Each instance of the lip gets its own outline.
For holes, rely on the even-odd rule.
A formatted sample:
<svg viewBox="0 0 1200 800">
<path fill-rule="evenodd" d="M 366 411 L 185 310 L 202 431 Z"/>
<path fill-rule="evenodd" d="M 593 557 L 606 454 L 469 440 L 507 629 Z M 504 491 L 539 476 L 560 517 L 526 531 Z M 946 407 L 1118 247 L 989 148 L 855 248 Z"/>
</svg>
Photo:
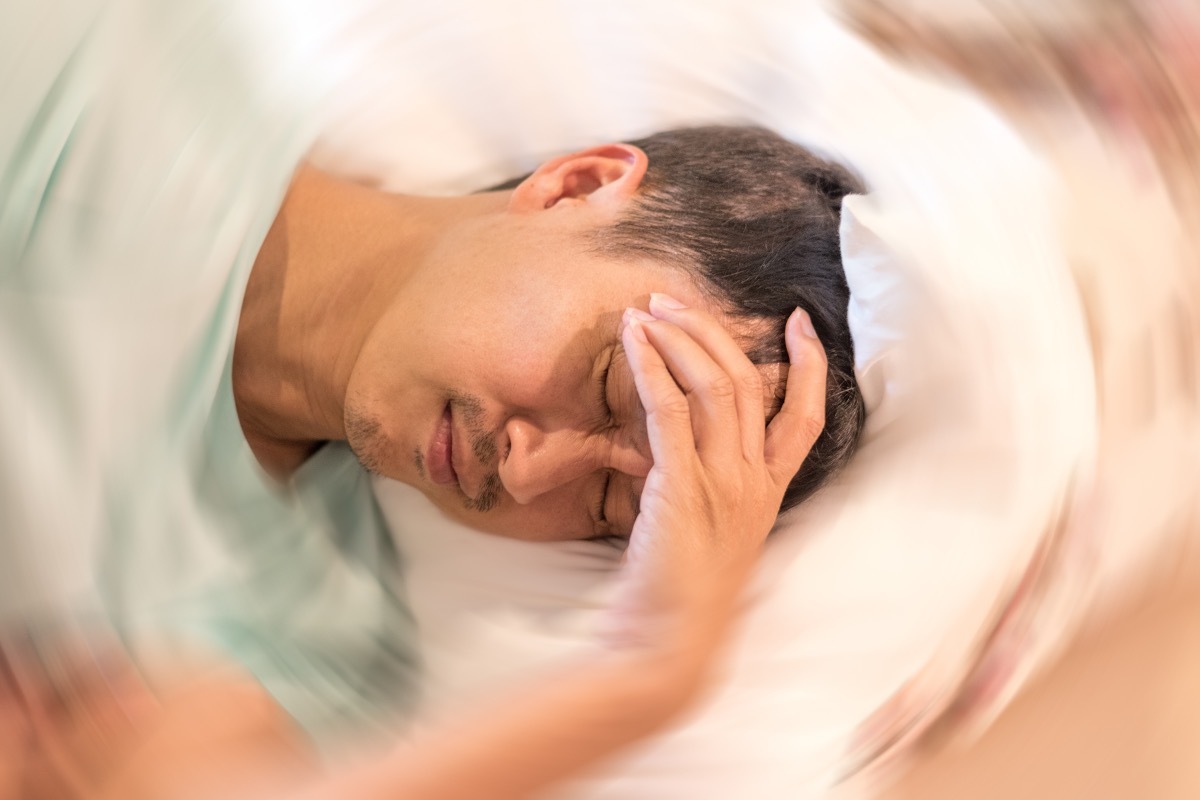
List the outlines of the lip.
<svg viewBox="0 0 1200 800">
<path fill-rule="evenodd" d="M 453 421 L 451 407 L 447 404 L 437 425 L 426 453 L 425 463 L 430 479 L 439 486 L 455 486 L 460 483 L 453 465 Z"/>
</svg>

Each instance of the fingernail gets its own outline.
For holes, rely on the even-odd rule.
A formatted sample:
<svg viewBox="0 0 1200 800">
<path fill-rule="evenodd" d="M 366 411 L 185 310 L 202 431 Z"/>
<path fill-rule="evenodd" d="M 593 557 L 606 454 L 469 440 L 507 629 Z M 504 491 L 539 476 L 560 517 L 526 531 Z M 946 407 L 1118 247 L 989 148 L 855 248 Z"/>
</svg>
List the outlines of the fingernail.
<svg viewBox="0 0 1200 800">
<path fill-rule="evenodd" d="M 656 320 L 652 315 L 640 309 L 631 307 L 626 309 L 625 314 L 628 322 L 629 319 L 635 319 L 644 322 L 652 322 Z"/>
<path fill-rule="evenodd" d="M 818 338 L 814 328 L 809 314 L 803 309 L 798 309 L 797 320 L 797 324 L 802 332 L 810 338 Z"/>
<path fill-rule="evenodd" d="M 652 306 L 656 306 L 670 310 L 682 310 L 688 307 L 668 295 L 657 293 L 651 293 L 650 298 L 650 302 Z"/>
<path fill-rule="evenodd" d="M 634 338 L 643 343 L 648 344 L 648 340 L 641 320 L 635 317 L 629 317 L 626 328 Z"/>
</svg>

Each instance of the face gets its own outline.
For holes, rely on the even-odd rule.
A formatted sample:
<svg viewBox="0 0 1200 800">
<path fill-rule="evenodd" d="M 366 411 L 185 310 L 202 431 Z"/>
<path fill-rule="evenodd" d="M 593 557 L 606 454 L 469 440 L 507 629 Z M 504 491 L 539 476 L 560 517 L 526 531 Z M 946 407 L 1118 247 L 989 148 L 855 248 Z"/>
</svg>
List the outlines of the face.
<svg viewBox="0 0 1200 800">
<path fill-rule="evenodd" d="M 650 292 L 664 292 L 691 306 L 717 312 L 683 271 L 651 262 L 614 260 L 589 251 L 584 238 L 549 213 L 492 219 L 466 226 L 418 265 L 401 294 L 372 330 L 355 363 L 346 397 L 347 436 L 367 468 L 417 487 L 450 516 L 478 529 L 525 539 L 569 539 L 629 534 L 643 483 L 652 463 L 644 416 L 620 342 L 619 323 L 625 307 L 646 308 Z"/>
</svg>

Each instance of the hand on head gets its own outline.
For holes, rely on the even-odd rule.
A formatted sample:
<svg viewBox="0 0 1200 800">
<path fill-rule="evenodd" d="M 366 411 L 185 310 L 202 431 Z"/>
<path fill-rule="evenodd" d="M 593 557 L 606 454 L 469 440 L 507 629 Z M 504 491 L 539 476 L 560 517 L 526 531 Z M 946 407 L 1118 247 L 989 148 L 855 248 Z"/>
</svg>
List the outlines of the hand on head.
<svg viewBox="0 0 1200 800">
<path fill-rule="evenodd" d="M 654 463 L 645 485 L 626 557 L 626 583 L 609 632 L 619 646 L 665 647 L 702 670 L 732 620 L 737 597 L 776 518 L 784 492 L 822 430 L 824 421 L 826 358 L 806 313 L 798 308 L 787 321 L 786 338 L 790 364 L 782 410 L 766 425 L 761 374 L 725 329 L 710 315 L 661 295 L 653 295 L 649 314 L 632 308 L 625 313 L 622 337 L 646 416 Z"/>
</svg>

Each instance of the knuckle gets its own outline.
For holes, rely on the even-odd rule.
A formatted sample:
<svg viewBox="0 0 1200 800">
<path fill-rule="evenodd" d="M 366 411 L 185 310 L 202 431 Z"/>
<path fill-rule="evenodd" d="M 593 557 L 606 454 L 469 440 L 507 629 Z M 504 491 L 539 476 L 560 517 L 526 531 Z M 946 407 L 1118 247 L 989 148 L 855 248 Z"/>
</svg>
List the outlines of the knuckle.
<svg viewBox="0 0 1200 800">
<path fill-rule="evenodd" d="M 762 376 L 757 369 L 743 371 L 739 376 L 738 382 L 742 392 L 756 397 L 762 395 L 764 388 L 764 382 Z"/>
<path fill-rule="evenodd" d="M 706 391 L 713 398 L 719 400 L 732 400 L 736 393 L 736 388 L 731 378 L 726 374 L 722 372 L 717 372 L 711 376 L 707 382 Z"/>
<path fill-rule="evenodd" d="M 688 420 L 690 416 L 690 410 L 687 400 L 681 395 L 672 395 L 659 401 L 649 413 L 655 416 L 665 423 L 675 423 Z"/>
<path fill-rule="evenodd" d="M 819 411 L 805 416 L 802 422 L 802 430 L 806 438 L 810 442 L 815 442 L 825 428 L 825 417 L 823 411 Z"/>
</svg>

